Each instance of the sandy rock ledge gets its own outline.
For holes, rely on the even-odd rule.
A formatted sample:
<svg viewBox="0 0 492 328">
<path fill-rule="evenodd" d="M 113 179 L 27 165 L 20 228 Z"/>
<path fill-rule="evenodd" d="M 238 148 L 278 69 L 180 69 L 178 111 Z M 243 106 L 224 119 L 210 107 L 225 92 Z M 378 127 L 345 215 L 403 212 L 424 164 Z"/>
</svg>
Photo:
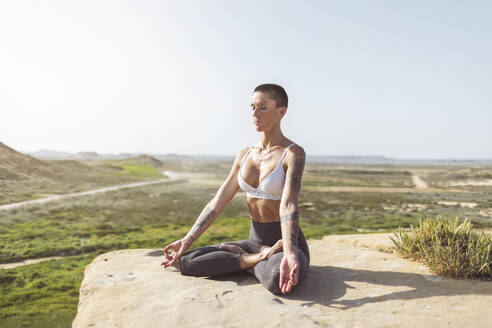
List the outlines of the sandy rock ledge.
<svg viewBox="0 0 492 328">
<path fill-rule="evenodd" d="M 85 269 L 85 277 L 81 286 L 78 312 L 73 324 L 73 328 L 90 327 L 251 327 L 425 327 L 492 327 L 492 282 L 473 280 L 453 280 L 435 276 L 421 264 L 403 259 L 390 252 L 389 234 L 371 234 L 367 235 L 350 235 L 328 236 L 320 240 L 310 240 L 311 266 L 306 280 L 301 283 L 288 296 L 276 296 L 265 290 L 254 277 L 244 274 L 235 274 L 213 279 L 181 276 L 174 268 L 164 269 L 159 265 L 163 259 L 159 250 L 142 249 L 117 251 L 100 255 Z"/>
</svg>

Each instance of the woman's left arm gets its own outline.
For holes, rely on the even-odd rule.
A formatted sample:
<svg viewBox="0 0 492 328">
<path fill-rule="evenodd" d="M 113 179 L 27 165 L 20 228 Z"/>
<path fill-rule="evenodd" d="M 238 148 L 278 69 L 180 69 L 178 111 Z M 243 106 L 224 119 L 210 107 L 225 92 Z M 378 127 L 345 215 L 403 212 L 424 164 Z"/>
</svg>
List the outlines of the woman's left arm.
<svg viewBox="0 0 492 328">
<path fill-rule="evenodd" d="M 287 164 L 286 179 L 282 195 L 279 212 L 280 216 L 282 231 L 283 250 L 284 254 L 280 267 L 280 277 L 279 286 L 283 294 L 290 292 L 293 286 L 297 285 L 300 270 L 299 266 L 297 242 L 299 227 L 299 197 L 302 175 L 304 169 L 306 156 L 302 147 L 295 145 L 290 148 L 285 157 Z"/>
</svg>

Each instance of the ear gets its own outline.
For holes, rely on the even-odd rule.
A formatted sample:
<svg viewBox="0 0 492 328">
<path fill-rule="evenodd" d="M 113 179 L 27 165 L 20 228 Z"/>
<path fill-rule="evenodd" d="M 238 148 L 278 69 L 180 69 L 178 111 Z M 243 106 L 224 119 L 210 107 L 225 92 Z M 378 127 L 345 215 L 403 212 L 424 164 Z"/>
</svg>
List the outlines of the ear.
<svg viewBox="0 0 492 328">
<path fill-rule="evenodd" d="M 281 106 L 281 111 L 280 112 L 282 118 L 286 113 L 287 109 L 284 105 L 282 108 Z"/>
</svg>

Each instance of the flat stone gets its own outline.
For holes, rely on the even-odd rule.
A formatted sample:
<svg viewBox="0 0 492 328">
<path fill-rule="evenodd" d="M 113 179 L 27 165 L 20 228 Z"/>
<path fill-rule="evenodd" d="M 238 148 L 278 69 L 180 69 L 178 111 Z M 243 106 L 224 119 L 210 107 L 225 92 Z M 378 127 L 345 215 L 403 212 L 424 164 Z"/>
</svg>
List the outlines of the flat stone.
<svg viewBox="0 0 492 328">
<path fill-rule="evenodd" d="M 326 236 L 321 240 L 310 240 L 311 266 L 307 277 L 288 295 L 274 295 L 264 289 L 254 277 L 242 273 L 213 278 L 200 278 L 183 276 L 173 268 L 164 269 L 159 265 L 164 259 L 159 250 L 144 249 L 115 251 L 98 256 L 86 269 L 80 292 L 78 311 L 73 327 L 293 327 L 433 327 L 491 327 L 492 282 L 476 280 L 456 280 L 435 275 L 421 264 L 402 258 L 391 252 L 390 234 Z"/>
</svg>

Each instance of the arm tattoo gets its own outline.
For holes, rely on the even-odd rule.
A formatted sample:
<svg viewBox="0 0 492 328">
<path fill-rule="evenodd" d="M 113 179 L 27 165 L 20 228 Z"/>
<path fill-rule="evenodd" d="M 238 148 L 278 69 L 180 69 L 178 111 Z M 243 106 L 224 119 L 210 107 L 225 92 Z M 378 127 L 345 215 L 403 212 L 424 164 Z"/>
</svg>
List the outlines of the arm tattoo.
<svg viewBox="0 0 492 328">
<path fill-rule="evenodd" d="M 305 154 L 303 153 L 301 154 L 296 154 L 292 173 L 290 176 L 290 183 L 294 191 L 298 194 L 299 194 L 301 185 L 302 175 L 305 163 Z"/>
<path fill-rule="evenodd" d="M 215 218 L 217 213 L 215 209 L 208 207 L 210 206 L 206 206 L 203 210 L 191 229 L 188 233 L 187 236 L 193 241 L 195 241 L 208 227 L 213 221 Z"/>
<path fill-rule="evenodd" d="M 294 221 L 298 222 L 299 220 L 299 212 L 300 211 L 296 210 L 295 211 L 289 214 L 283 215 L 280 216 L 281 223 L 284 224 L 285 224 L 290 221 Z"/>
<path fill-rule="evenodd" d="M 297 240 L 299 228 L 299 212 L 300 211 L 296 210 L 295 211 L 289 214 L 280 216 L 281 222 L 282 225 L 284 229 L 286 229 L 288 224 L 290 223 L 291 228 L 289 238 L 291 245 L 297 248 Z"/>
</svg>

